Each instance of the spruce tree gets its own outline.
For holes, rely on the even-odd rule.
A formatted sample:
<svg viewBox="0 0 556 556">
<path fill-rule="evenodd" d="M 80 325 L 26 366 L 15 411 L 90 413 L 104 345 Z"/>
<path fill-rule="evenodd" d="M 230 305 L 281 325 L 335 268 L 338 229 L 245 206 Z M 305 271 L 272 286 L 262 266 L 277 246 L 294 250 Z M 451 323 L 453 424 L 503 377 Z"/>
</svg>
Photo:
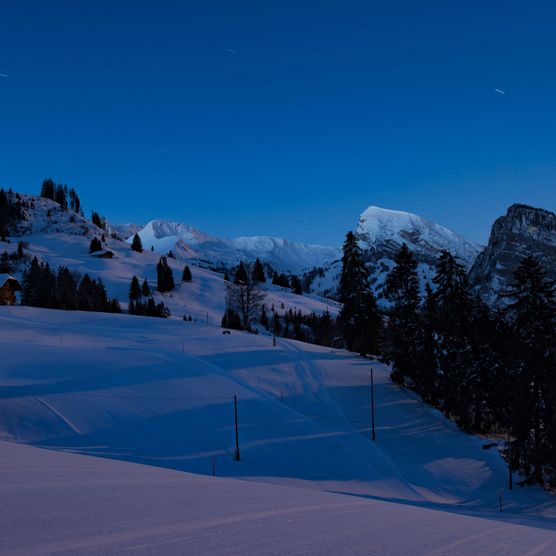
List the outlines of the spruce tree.
<svg viewBox="0 0 556 556">
<path fill-rule="evenodd" d="M 259 258 L 257 258 L 253 266 L 252 273 L 252 278 L 254 282 L 266 282 L 266 276 L 265 278 L 264 268 Z"/>
<path fill-rule="evenodd" d="M 7 251 L 4 251 L 0 257 L 0 273 L 10 273 L 11 271 L 10 260 Z"/>
<path fill-rule="evenodd" d="M 143 252 L 143 248 L 142 243 L 140 236 L 136 233 L 133 237 L 131 245 L 131 248 L 135 251 L 140 253 Z"/>
<path fill-rule="evenodd" d="M 415 387 L 418 371 L 418 347 L 419 325 L 418 311 L 420 303 L 419 282 L 417 271 L 417 262 L 404 242 L 394 259 L 395 265 L 386 277 L 384 293 L 387 300 L 392 304 L 389 314 L 387 353 L 393 362 L 392 373 L 393 380 L 402 383 L 409 381 L 411 386 Z"/>
<path fill-rule="evenodd" d="M 175 286 L 172 271 L 168 264 L 166 257 L 160 257 L 159 261 L 157 264 L 157 290 L 162 293 L 173 290 Z"/>
<path fill-rule="evenodd" d="M 296 275 L 292 275 L 290 279 L 290 286 L 294 294 L 298 295 L 302 295 L 303 292 L 301 283 L 299 279 Z"/>
<path fill-rule="evenodd" d="M 513 356 L 517 375 L 514 390 L 511 414 L 511 424 L 512 432 L 516 439 L 514 443 L 515 458 L 523 472 L 530 478 L 542 483 L 543 479 L 543 466 L 553 460 L 556 441 L 554 416 L 556 397 L 555 357 L 556 351 L 556 294 L 554 282 L 546 278 L 546 273 L 537 259 L 530 256 L 523 259 L 513 275 L 514 280 L 505 296 L 511 301 L 506 311 L 511 320 L 514 330 Z"/>
<path fill-rule="evenodd" d="M 45 178 L 42 183 L 40 196 L 47 199 L 54 200 L 55 196 L 55 184 L 52 178 Z"/>
<path fill-rule="evenodd" d="M 359 352 L 363 355 L 374 353 L 378 353 L 379 345 L 379 336 L 381 320 L 375 297 L 370 288 L 368 271 L 362 259 L 362 254 L 354 234 L 350 230 L 347 234 L 343 247 L 342 268 L 338 293 L 343 306 L 338 318 L 338 323 L 348 350 Z"/>
<path fill-rule="evenodd" d="M 234 280 L 234 284 L 242 284 L 244 285 L 250 283 L 244 263 L 241 261 L 238 266 L 236 270 Z"/>
<path fill-rule="evenodd" d="M 182 282 L 191 282 L 192 280 L 192 275 L 190 269 L 188 265 L 187 264 L 184 268 L 182 275 Z"/>
<path fill-rule="evenodd" d="M 469 293 L 466 270 L 449 251 L 443 251 L 439 256 L 436 275 L 433 280 L 437 288 L 434 295 L 437 311 L 437 324 L 436 328 L 437 342 L 437 357 L 441 379 L 439 384 L 440 394 L 444 401 L 444 411 L 455 419 L 462 428 L 469 429 L 471 422 L 471 393 L 469 387 L 469 371 L 471 367 L 471 346 L 470 339 L 471 317 L 471 299 Z"/>
<path fill-rule="evenodd" d="M 142 285 L 141 290 L 141 295 L 145 297 L 151 296 L 150 295 L 150 288 L 147 279 L 145 278 Z"/>
<path fill-rule="evenodd" d="M 101 241 L 97 238 L 96 237 L 91 240 L 89 248 L 89 253 L 94 253 L 94 252 L 102 250 L 102 245 Z"/>
<path fill-rule="evenodd" d="M 135 274 L 132 278 L 129 291 L 129 299 L 134 301 L 140 298 L 142 294 L 140 285 L 138 280 Z"/>
</svg>

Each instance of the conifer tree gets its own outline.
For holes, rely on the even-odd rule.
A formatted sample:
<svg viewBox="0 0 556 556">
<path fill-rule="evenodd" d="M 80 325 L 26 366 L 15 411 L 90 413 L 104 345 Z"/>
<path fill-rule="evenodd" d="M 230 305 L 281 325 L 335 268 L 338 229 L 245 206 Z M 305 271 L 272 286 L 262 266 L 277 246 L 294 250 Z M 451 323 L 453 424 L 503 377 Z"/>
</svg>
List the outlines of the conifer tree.
<svg viewBox="0 0 556 556">
<path fill-rule="evenodd" d="M 259 258 L 257 258 L 253 266 L 252 273 L 252 278 L 254 282 L 266 282 L 265 271 L 264 273 L 264 268 Z"/>
<path fill-rule="evenodd" d="M 55 184 L 52 178 L 45 178 L 42 183 L 40 196 L 47 199 L 54 200 L 55 196 Z"/>
<path fill-rule="evenodd" d="M 151 296 L 150 295 L 150 288 L 147 279 L 145 278 L 142 285 L 141 290 L 141 295 L 145 297 Z"/>
<path fill-rule="evenodd" d="M 0 273 L 10 273 L 11 271 L 10 260 L 7 251 L 4 251 L 0 257 Z"/>
<path fill-rule="evenodd" d="M 466 272 L 463 266 L 457 262 L 456 258 L 447 251 L 442 251 L 438 260 L 437 271 L 433 281 L 437 287 L 434 295 L 437 311 L 436 333 L 437 337 L 437 361 L 441 372 L 440 393 L 444 401 L 443 411 L 455 418 L 459 425 L 465 428 L 469 428 L 471 420 L 469 410 L 471 403 L 468 376 L 472 358 L 470 339 L 471 303 Z"/>
<path fill-rule="evenodd" d="M 60 206 L 62 210 L 67 210 L 68 205 L 67 201 L 66 192 L 63 185 L 59 184 L 55 186 L 54 197 L 54 201 L 58 203 L 59 203 Z"/>
<path fill-rule="evenodd" d="M 511 424 L 512 432 L 516 439 L 513 447 L 516 459 L 522 471 L 529 477 L 538 482 L 543 483 L 543 464 L 554 463 L 554 454 L 556 441 L 554 416 L 556 397 L 555 355 L 556 351 L 556 294 L 554 282 L 546 278 L 546 273 L 536 258 L 530 256 L 523 259 L 514 273 L 514 280 L 506 294 L 510 301 L 507 312 L 513 324 L 515 339 L 513 353 L 517 375 L 513 395 L 511 415 Z"/>
<path fill-rule="evenodd" d="M 143 248 L 142 243 L 140 236 L 136 233 L 133 237 L 131 245 L 131 248 L 135 251 L 140 253 L 143 252 Z"/>
<path fill-rule="evenodd" d="M 418 367 L 417 368 L 419 326 L 418 311 L 420 303 L 419 282 L 417 271 L 417 262 L 404 242 L 394 259 L 395 265 L 386 277 L 385 286 L 385 297 L 392 305 L 389 314 L 387 352 L 393 362 L 392 373 L 392 379 L 403 384 L 407 379 L 414 386 L 417 379 Z"/>
<path fill-rule="evenodd" d="M 168 264 L 166 257 L 160 257 L 159 261 L 157 264 L 157 290 L 162 293 L 173 290 L 175 287 L 172 271 Z"/>
<path fill-rule="evenodd" d="M 290 279 L 290 286 L 294 294 L 298 295 L 302 295 L 303 292 L 301 283 L 299 279 L 296 275 L 292 275 Z"/>
<path fill-rule="evenodd" d="M 266 312 L 266 307 L 263 303 L 261 311 L 260 323 L 264 328 L 268 329 L 269 323 L 268 316 Z"/>
<path fill-rule="evenodd" d="M 102 245 L 101 241 L 97 238 L 96 237 L 91 240 L 89 248 L 89 253 L 94 253 L 94 252 L 102 250 Z"/>
<path fill-rule="evenodd" d="M 343 246 L 342 269 L 339 287 L 339 293 L 340 301 L 344 304 L 338 318 L 338 322 L 348 349 L 364 355 L 371 353 L 378 353 L 378 344 L 381 319 L 376 302 L 376 299 L 370 289 L 368 271 L 363 262 L 360 248 L 353 232 L 348 232 Z"/>
<path fill-rule="evenodd" d="M 190 269 L 188 265 L 187 264 L 184 268 L 182 276 L 182 282 L 191 282 L 192 280 L 192 275 Z"/>
<path fill-rule="evenodd" d="M 136 300 L 140 298 L 142 294 L 140 285 L 138 280 L 135 274 L 132 278 L 130 286 L 129 295 L 129 299 L 132 300 Z"/>
<path fill-rule="evenodd" d="M 60 266 L 56 275 L 56 308 L 68 310 L 76 310 L 78 305 L 77 290 L 77 280 L 73 273 L 66 267 Z"/>
<path fill-rule="evenodd" d="M 228 328 L 237 330 L 241 330 L 243 329 L 242 325 L 241 318 L 237 312 L 232 308 L 228 308 L 223 317 L 222 316 L 221 327 L 224 328 Z M 191 320 L 191 317 L 188 319 Z"/>
<path fill-rule="evenodd" d="M 250 283 L 250 279 L 249 278 L 244 264 L 241 260 L 236 270 L 234 280 L 234 284 L 246 284 Z"/>
</svg>

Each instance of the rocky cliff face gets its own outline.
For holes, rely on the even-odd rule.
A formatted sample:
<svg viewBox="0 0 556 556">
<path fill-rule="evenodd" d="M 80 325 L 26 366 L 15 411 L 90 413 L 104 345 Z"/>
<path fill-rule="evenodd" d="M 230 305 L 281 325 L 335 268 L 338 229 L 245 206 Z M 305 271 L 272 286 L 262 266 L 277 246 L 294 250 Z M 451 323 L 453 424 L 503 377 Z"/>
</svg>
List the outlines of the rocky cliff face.
<svg viewBox="0 0 556 556">
<path fill-rule="evenodd" d="M 533 256 L 539 259 L 547 272 L 549 278 L 556 279 L 556 216 L 553 212 L 520 204 L 513 204 L 508 210 L 506 215 L 497 219 L 492 228 L 488 245 L 478 256 L 470 271 L 470 283 L 474 290 L 478 293 L 489 303 L 499 303 L 498 294 L 505 289 L 512 280 L 512 275 L 520 260 L 527 256 Z"/>
</svg>

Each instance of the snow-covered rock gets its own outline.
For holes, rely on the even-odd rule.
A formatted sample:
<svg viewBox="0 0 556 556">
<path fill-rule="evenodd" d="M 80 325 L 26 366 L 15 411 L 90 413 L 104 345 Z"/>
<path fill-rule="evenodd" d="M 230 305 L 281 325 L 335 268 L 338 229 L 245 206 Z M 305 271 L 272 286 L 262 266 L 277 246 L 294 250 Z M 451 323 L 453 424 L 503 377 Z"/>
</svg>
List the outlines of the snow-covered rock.
<svg viewBox="0 0 556 556">
<path fill-rule="evenodd" d="M 470 271 L 470 281 L 472 286 L 488 303 L 497 303 L 499 299 L 498 294 L 505 289 L 511 281 L 513 273 L 522 258 L 529 256 L 535 256 L 541 262 L 549 278 L 556 279 L 556 216 L 553 212 L 520 204 L 515 204 L 509 207 L 506 215 L 497 219 L 493 225 L 488 244 L 484 250 L 480 253 Z"/>
</svg>

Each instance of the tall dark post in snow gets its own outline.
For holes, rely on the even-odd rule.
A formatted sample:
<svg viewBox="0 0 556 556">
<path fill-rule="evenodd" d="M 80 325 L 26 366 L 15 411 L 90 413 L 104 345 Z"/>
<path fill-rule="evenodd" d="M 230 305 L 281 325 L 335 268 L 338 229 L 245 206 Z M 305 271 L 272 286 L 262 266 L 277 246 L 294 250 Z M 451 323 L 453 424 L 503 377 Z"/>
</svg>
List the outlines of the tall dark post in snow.
<svg viewBox="0 0 556 556">
<path fill-rule="evenodd" d="M 238 396 L 234 395 L 234 401 L 235 423 L 235 435 L 236 441 L 235 458 L 234 456 L 235 461 L 240 461 L 239 439 L 238 434 L 238 418 L 237 401 L 237 397 Z"/>
<path fill-rule="evenodd" d="M 372 432 L 371 437 L 374 442 L 376 438 L 375 429 L 375 425 L 374 404 L 374 378 L 373 369 L 371 366 L 371 412 Z"/>
<path fill-rule="evenodd" d="M 509 490 L 513 490 L 513 484 L 512 467 L 512 463 L 511 442 L 509 429 L 507 435 L 508 455 L 507 453 L 508 461 L 508 471 L 509 475 L 508 478 L 509 484 L 508 482 Z"/>
</svg>

